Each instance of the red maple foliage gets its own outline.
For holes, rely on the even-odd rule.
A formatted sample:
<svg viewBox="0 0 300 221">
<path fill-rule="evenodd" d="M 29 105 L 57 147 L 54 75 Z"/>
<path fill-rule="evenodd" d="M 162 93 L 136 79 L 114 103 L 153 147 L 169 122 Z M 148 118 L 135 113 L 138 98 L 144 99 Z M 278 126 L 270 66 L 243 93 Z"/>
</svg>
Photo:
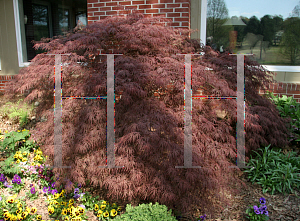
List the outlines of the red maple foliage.
<svg viewBox="0 0 300 221">
<path fill-rule="evenodd" d="M 225 203 L 231 203 L 219 192 L 224 188 L 234 192 L 239 189 L 229 189 L 229 183 L 234 182 L 241 186 L 242 182 L 234 178 L 235 170 L 228 166 L 235 166 L 236 148 L 236 99 L 218 100 L 193 100 L 192 124 L 193 150 L 193 165 L 203 167 L 199 169 L 182 169 L 174 167 L 184 165 L 184 56 L 179 56 L 175 53 L 198 53 L 204 50 L 205 56 L 192 56 L 192 82 L 193 96 L 201 90 L 206 95 L 236 96 L 237 73 L 236 56 L 230 56 L 225 53 L 221 54 L 199 44 L 199 40 L 192 40 L 187 37 L 188 30 L 175 30 L 162 24 L 158 18 L 146 18 L 141 14 L 135 14 L 125 17 L 111 17 L 89 25 L 81 30 L 75 30 L 66 36 L 47 39 L 36 44 L 36 48 L 43 49 L 50 53 L 71 53 L 71 56 L 62 56 L 62 96 L 106 96 L 106 77 L 107 71 L 106 56 L 97 56 L 97 49 L 102 49 L 102 53 L 108 53 L 123 54 L 115 57 L 115 94 L 123 95 L 115 105 L 115 164 L 125 168 L 113 169 L 101 169 L 97 166 L 104 166 L 106 161 L 106 100 L 63 100 L 62 118 L 63 158 L 63 165 L 72 167 L 68 169 L 54 168 L 55 173 L 62 174 L 73 182 L 78 182 L 85 186 L 85 181 L 89 179 L 93 187 L 105 190 L 108 201 L 116 201 L 120 199 L 126 202 L 137 200 L 156 201 L 171 208 L 175 205 L 182 213 L 196 209 L 190 205 L 200 206 L 201 211 L 213 214 L 218 205 L 212 203 L 211 195 L 216 196 Z M 246 161 L 251 150 L 256 150 L 262 145 L 282 146 L 287 144 L 287 129 L 274 105 L 267 99 L 257 93 L 259 86 L 267 86 L 271 79 L 257 63 L 246 57 L 245 62 L 246 121 L 245 125 L 246 137 Z M 54 158 L 53 69 L 55 61 L 54 56 L 39 54 L 32 61 L 29 67 L 23 68 L 13 81 L 7 87 L 6 96 L 13 97 L 28 90 L 25 101 L 29 102 L 40 101 L 37 111 L 37 117 L 47 116 L 47 121 L 38 123 L 32 132 L 40 143 L 42 151 L 52 159 Z M 223 118 L 217 118 L 216 109 L 226 110 L 227 115 Z M 66 180 L 60 178 L 55 185 L 66 184 Z M 210 67 L 213 71 L 205 69 Z"/>
</svg>

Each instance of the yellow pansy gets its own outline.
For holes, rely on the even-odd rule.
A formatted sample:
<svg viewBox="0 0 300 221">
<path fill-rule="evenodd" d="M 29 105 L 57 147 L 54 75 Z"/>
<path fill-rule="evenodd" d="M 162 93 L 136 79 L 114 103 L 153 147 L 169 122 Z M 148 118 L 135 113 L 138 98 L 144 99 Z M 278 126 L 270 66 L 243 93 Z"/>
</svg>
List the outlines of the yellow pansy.
<svg viewBox="0 0 300 221">
<path fill-rule="evenodd" d="M 22 212 L 22 208 L 20 206 L 16 212 L 18 214 L 20 214 Z"/>
<path fill-rule="evenodd" d="M 101 211 L 100 209 L 97 214 L 97 217 L 101 217 L 103 213 L 102 209 Z"/>
<path fill-rule="evenodd" d="M 37 212 L 37 208 L 36 207 L 32 207 L 31 209 L 31 213 L 34 214 Z"/>
<path fill-rule="evenodd" d="M 37 220 L 41 220 L 42 218 L 42 216 L 41 215 L 37 215 L 36 218 Z"/>
<path fill-rule="evenodd" d="M 54 207 L 50 206 L 48 208 L 48 212 L 50 215 L 54 213 Z"/>
<path fill-rule="evenodd" d="M 117 209 L 117 211 L 121 211 L 122 209 L 120 205 Z"/>
<path fill-rule="evenodd" d="M 64 209 L 62 209 L 61 215 L 67 215 L 67 211 L 64 207 Z"/>
<path fill-rule="evenodd" d="M 8 197 L 6 201 L 8 203 L 12 204 L 14 202 L 14 198 L 12 197 Z"/>
<path fill-rule="evenodd" d="M 109 216 L 109 212 L 107 211 L 105 211 L 103 215 L 104 217 L 108 217 Z"/>
<path fill-rule="evenodd" d="M 106 205 L 101 205 L 100 208 L 102 210 L 104 210 L 106 207 Z"/>
<path fill-rule="evenodd" d="M 22 162 L 26 162 L 27 160 L 27 158 L 23 158 L 22 161 Z"/>
<path fill-rule="evenodd" d="M 17 130 L 17 132 L 22 132 L 19 130 Z"/>
<path fill-rule="evenodd" d="M 24 218 L 20 215 L 22 214 L 18 214 L 17 216 L 17 220 L 24 220 Z"/>
<path fill-rule="evenodd" d="M 98 211 L 99 209 L 99 208 L 98 204 L 93 205 L 95 206 L 94 211 Z"/>
<path fill-rule="evenodd" d="M 29 213 L 27 212 L 22 212 L 21 216 L 24 218 L 26 218 L 27 217 Z"/>
<path fill-rule="evenodd" d="M 114 209 L 112 209 L 111 212 L 111 216 L 113 217 L 117 215 L 117 211 Z"/>
</svg>

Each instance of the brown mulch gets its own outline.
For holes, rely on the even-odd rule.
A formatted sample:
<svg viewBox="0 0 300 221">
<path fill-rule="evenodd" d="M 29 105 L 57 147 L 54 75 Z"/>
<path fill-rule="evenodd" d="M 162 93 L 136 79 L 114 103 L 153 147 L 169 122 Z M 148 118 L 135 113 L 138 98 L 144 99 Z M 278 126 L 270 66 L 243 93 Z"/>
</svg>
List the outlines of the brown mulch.
<svg viewBox="0 0 300 221">
<path fill-rule="evenodd" d="M 258 205 L 259 198 L 264 197 L 266 200 L 267 209 L 269 213 L 270 220 L 291 221 L 300 221 L 300 197 L 300 189 L 295 189 L 297 195 L 293 194 L 283 194 L 277 193 L 274 195 L 267 193 L 263 194 L 261 186 L 247 181 L 247 174 L 243 172 L 236 173 L 237 179 L 243 180 L 246 184 L 246 188 L 242 187 L 240 192 L 237 196 L 231 193 L 225 192 L 225 194 L 232 204 L 229 206 L 223 204 L 224 210 L 220 210 L 213 216 L 218 218 L 212 218 L 211 214 L 207 214 L 207 221 L 218 221 L 222 220 L 227 221 L 234 221 L 247 220 L 245 212 L 249 205 Z M 38 201 L 32 201 L 34 202 L 26 201 L 29 207 L 36 206 L 38 210 L 38 214 L 41 214 L 45 220 L 49 220 L 47 209 L 47 204 L 44 198 L 41 197 Z M 12 131 L 21 130 L 18 123 L 16 124 L 6 119 L 0 118 L 0 128 L 3 134 L 4 130 Z M 100 199 L 104 199 L 104 193 L 99 190 L 94 190 L 90 188 L 83 188 L 83 192 L 88 191 L 94 196 L 100 196 Z M 184 214 L 187 218 L 181 220 L 195 220 L 191 217 L 198 217 L 205 214 L 205 211 L 201 211 L 197 210 L 192 214 Z M 299 157 L 300 145 L 295 145 L 291 147 L 284 147 L 282 152 L 287 152 L 291 150 L 296 151 Z M 88 212 L 89 220 L 97 220 L 95 216 L 89 210 Z M 30 130 L 35 125 L 36 121 L 32 121 L 25 128 Z M 25 195 L 25 190 L 29 192 L 29 182 L 28 187 L 21 191 L 19 195 Z M 126 209 L 126 204 L 121 202 L 116 202 L 116 203 Z M 0 97 L 0 108 L 5 101 Z M 135 201 L 137 202 L 130 202 L 135 206 L 141 202 Z M 216 205 L 220 205 L 217 199 L 214 199 Z M 5 190 L 0 190 L 0 195 L 1 193 Z M 3 160 L 0 155 L 0 161 Z M 231 187 L 235 187 L 233 183 Z"/>
</svg>

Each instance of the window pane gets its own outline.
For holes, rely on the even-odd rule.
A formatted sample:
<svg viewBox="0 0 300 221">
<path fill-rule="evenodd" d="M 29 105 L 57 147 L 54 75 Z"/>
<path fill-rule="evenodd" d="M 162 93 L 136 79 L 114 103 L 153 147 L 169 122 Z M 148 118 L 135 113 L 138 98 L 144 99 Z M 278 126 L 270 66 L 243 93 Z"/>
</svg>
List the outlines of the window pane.
<svg viewBox="0 0 300 221">
<path fill-rule="evenodd" d="M 33 4 L 32 7 L 33 18 L 34 32 L 34 40 L 38 41 L 39 40 L 43 37 L 50 37 L 49 32 L 49 22 L 48 7 L 46 6 Z"/>
<path fill-rule="evenodd" d="M 63 9 L 59 8 L 58 10 L 59 20 L 59 28 L 60 32 L 59 34 L 61 35 L 65 33 L 70 29 L 69 24 L 69 10 L 67 9 Z"/>
<path fill-rule="evenodd" d="M 299 0 L 291 0 L 287 1 L 277 0 L 257 0 L 249 1 L 227 0 L 208 0 L 207 15 L 207 44 L 216 50 L 221 51 L 228 48 L 232 53 L 255 54 L 255 58 L 260 64 L 277 65 L 300 65 L 300 4 Z"/>
</svg>

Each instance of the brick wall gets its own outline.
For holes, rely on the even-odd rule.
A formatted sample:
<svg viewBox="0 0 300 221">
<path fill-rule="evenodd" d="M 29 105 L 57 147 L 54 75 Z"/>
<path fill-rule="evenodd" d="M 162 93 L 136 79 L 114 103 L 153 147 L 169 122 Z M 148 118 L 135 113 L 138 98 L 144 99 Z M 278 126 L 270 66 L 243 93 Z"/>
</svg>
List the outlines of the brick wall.
<svg viewBox="0 0 300 221">
<path fill-rule="evenodd" d="M 87 0 L 88 4 L 87 8 L 88 12 L 88 23 L 90 24 L 96 21 L 104 19 L 109 16 L 123 15 L 125 16 L 135 10 L 138 12 L 142 13 L 146 16 L 162 16 L 166 18 L 170 18 L 172 20 L 165 25 L 176 28 L 190 28 L 190 0 L 131 0 L 127 1 L 117 0 Z"/>
<path fill-rule="evenodd" d="M 3 94 L 5 86 L 7 82 L 15 78 L 15 76 L 13 75 L 1 76 L 0 74 L 0 92 L 2 92 Z"/>
<path fill-rule="evenodd" d="M 270 86 L 270 87 L 269 91 L 273 92 L 275 96 L 278 95 L 281 97 L 283 96 L 281 95 L 285 95 L 288 97 L 292 96 L 299 104 L 300 102 L 300 84 L 294 83 L 276 83 L 268 85 Z M 265 90 L 261 89 L 259 90 L 259 94 L 264 94 L 265 92 Z"/>
</svg>

